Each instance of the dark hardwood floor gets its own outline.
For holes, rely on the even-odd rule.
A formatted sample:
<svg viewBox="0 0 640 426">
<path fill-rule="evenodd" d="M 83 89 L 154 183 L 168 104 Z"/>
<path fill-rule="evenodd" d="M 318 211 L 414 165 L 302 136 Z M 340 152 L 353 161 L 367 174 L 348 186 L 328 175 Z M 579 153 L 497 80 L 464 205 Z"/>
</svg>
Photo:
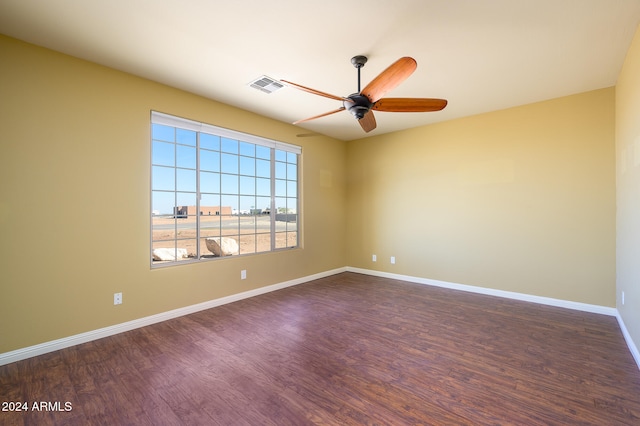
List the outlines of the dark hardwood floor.
<svg viewBox="0 0 640 426">
<path fill-rule="evenodd" d="M 640 373 L 628 349 L 615 318 L 611 317 L 350 273 L 344 273 L 0 367 L 0 402 L 29 402 L 29 412 L 0 412 L 0 424 L 129 425 L 403 425 L 625 425 L 640 424 Z M 33 411 L 32 403 L 51 403 L 42 411 Z"/>
</svg>

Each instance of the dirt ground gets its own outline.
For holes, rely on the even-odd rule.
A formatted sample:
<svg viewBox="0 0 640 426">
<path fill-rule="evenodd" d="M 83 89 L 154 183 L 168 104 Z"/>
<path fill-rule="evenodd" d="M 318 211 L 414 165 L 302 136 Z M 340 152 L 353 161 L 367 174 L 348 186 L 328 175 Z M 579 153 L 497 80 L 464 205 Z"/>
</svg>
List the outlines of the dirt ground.
<svg viewBox="0 0 640 426">
<path fill-rule="evenodd" d="M 269 216 L 208 216 L 201 218 L 200 247 L 200 258 L 207 258 L 216 257 L 207 248 L 205 238 L 222 236 L 235 239 L 239 247 L 239 254 L 244 254 L 271 251 L 271 239 Z M 153 217 L 153 248 L 173 248 L 173 241 L 177 236 L 178 242 L 178 248 L 186 248 L 190 259 L 197 258 L 197 239 L 195 225 L 195 217 L 180 219 L 175 219 L 167 217 Z M 295 223 L 276 222 L 275 248 L 283 248 L 297 245 L 297 232 Z"/>
</svg>

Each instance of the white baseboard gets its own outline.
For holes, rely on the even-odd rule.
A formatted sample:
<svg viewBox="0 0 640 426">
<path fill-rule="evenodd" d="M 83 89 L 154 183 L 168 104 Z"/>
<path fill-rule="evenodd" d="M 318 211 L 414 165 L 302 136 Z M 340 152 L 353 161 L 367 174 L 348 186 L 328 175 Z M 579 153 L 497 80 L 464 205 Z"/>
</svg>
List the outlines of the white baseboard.
<svg viewBox="0 0 640 426">
<path fill-rule="evenodd" d="M 345 272 L 348 268 L 344 267 L 268 286 L 220 298 L 197 304 L 130 321 L 123 323 L 87 332 L 0 354 L 0 365 L 3 365 L 40 355 L 128 331 L 211 308 L 267 293 L 340 273 Z"/>
<path fill-rule="evenodd" d="M 640 351 L 631 337 L 621 316 L 618 311 L 616 316 L 620 327 L 626 342 L 629 348 L 631 353 L 634 358 L 640 370 Z"/>
<path fill-rule="evenodd" d="M 570 301 L 526 294 L 461 284 L 410 276 L 357 268 L 347 267 L 347 271 L 416 283 L 446 288 L 463 291 L 506 298 L 565 308 L 613 316 L 617 316 L 617 310 L 616 308 Z"/>
</svg>

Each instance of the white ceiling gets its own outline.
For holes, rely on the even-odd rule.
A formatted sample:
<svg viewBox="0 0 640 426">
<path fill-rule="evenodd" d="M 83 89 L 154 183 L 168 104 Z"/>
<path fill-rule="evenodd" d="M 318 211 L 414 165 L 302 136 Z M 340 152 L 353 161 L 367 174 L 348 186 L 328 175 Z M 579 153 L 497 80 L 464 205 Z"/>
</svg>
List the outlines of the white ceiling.
<svg viewBox="0 0 640 426">
<path fill-rule="evenodd" d="M 357 54 L 370 57 L 362 72 L 362 87 L 400 56 L 411 56 L 419 63 L 415 73 L 386 96 L 446 98 L 450 103 L 441 113 L 376 113 L 378 128 L 367 135 L 374 135 L 586 91 L 614 85 L 640 18 L 640 0 L 369 0 L 365 1 L 237 0 L 0 0 L 0 33 L 175 87 L 289 123 L 341 107 L 341 102 L 317 96 L 287 86 L 269 95 L 249 87 L 247 83 L 263 75 L 288 80 L 342 97 L 357 91 L 357 72 L 349 60 Z M 348 111 L 300 124 L 302 134 L 317 132 L 347 141 L 366 136 Z"/>
</svg>

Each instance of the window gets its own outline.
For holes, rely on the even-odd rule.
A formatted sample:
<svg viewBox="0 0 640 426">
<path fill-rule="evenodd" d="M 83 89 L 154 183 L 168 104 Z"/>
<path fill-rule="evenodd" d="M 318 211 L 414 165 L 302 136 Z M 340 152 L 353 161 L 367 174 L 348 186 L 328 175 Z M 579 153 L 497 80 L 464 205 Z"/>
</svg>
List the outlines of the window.
<svg viewBox="0 0 640 426">
<path fill-rule="evenodd" d="M 233 255 L 244 255 L 298 247 L 299 223 L 299 187 L 298 182 L 300 147 L 180 118 L 152 111 L 151 121 L 151 265 L 175 264 Z"/>
</svg>

